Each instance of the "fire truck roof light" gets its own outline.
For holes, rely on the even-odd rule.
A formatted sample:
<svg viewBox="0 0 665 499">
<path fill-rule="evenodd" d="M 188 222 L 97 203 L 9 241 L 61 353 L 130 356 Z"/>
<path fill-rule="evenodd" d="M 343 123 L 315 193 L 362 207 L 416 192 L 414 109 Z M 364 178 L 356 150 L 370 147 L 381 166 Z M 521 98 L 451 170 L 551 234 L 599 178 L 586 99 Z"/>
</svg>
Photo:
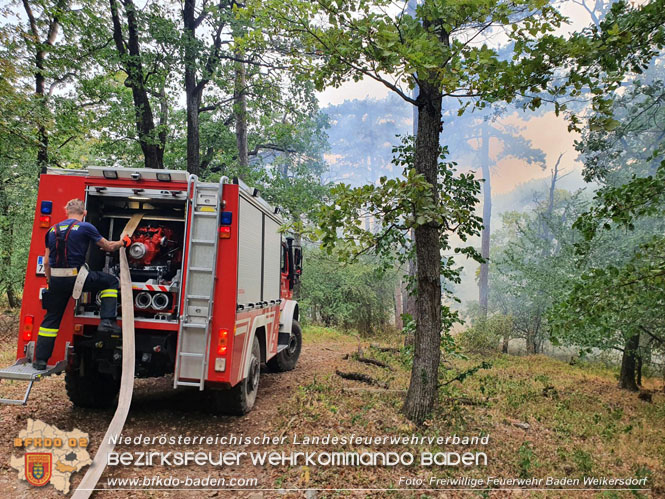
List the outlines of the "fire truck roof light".
<svg viewBox="0 0 665 499">
<path fill-rule="evenodd" d="M 232 212 L 228 211 L 224 211 L 221 215 L 221 225 L 231 225 L 232 223 Z"/>
<path fill-rule="evenodd" d="M 51 226 L 51 216 L 49 215 L 41 215 L 39 218 L 39 226 L 43 228 L 47 228 Z"/>
<path fill-rule="evenodd" d="M 109 179 L 116 179 L 118 178 L 118 174 L 117 171 L 111 170 L 103 170 L 103 174 L 104 178 Z"/>
<path fill-rule="evenodd" d="M 171 181 L 171 177 L 170 173 L 156 173 L 156 177 L 158 181 L 169 182 Z"/>
<path fill-rule="evenodd" d="M 40 212 L 43 214 L 51 214 L 53 205 L 52 201 L 42 201 L 41 203 Z"/>
</svg>

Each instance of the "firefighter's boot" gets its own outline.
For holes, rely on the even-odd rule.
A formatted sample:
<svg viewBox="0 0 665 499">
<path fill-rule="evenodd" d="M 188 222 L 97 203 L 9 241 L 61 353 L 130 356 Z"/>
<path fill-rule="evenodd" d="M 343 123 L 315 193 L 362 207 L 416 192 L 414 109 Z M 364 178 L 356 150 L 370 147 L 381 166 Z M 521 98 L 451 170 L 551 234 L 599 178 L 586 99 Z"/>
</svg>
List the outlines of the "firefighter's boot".
<svg viewBox="0 0 665 499">
<path fill-rule="evenodd" d="M 33 368 L 40 371 L 48 369 L 47 368 L 47 362 L 42 360 L 35 360 L 32 364 Z"/>
<path fill-rule="evenodd" d="M 121 327 L 116 323 L 117 305 L 118 289 L 108 288 L 109 289 L 104 289 L 100 292 L 101 304 L 100 311 L 101 321 L 97 329 L 99 333 L 121 334 Z"/>
<path fill-rule="evenodd" d="M 39 370 L 45 370 L 47 366 L 47 361 L 51 356 L 54 349 L 58 329 L 54 328 L 48 328 L 43 326 L 40 328 L 35 347 L 35 352 L 33 364 L 33 368 Z M 46 319 L 49 319 L 48 314 L 42 324 L 47 323 L 51 325 Z"/>
<path fill-rule="evenodd" d="M 97 331 L 101 333 L 120 334 L 122 330 L 120 326 L 114 320 L 108 319 L 102 319 L 97 329 Z"/>
</svg>

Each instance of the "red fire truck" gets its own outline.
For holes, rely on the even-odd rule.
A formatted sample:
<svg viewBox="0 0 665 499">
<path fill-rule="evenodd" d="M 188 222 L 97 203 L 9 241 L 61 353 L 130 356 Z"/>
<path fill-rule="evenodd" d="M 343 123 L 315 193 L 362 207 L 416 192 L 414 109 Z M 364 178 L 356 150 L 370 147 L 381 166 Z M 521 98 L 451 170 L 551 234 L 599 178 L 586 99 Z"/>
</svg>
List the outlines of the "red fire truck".
<svg viewBox="0 0 665 499">
<path fill-rule="evenodd" d="M 68 396 L 76 406 L 101 407 L 112 405 L 118 393 L 122 359 L 121 337 L 97 333 L 99 318 L 99 297 L 84 292 L 78 300 L 72 300 L 64 316 L 47 372 L 34 371 L 31 366 L 38 326 L 42 318 L 41 293 L 46 287 L 43 262 L 45 232 L 65 215 L 62 208 L 72 197 L 85 200 L 87 218 L 108 240 L 117 240 L 130 217 L 142 215 L 127 252 L 133 289 L 133 304 L 121 303 L 120 307 L 133 306 L 135 315 L 136 377 L 153 377 L 173 374 L 173 388 L 188 387 L 210 390 L 213 405 L 218 411 L 242 414 L 252 409 L 257 395 L 261 363 L 278 372 L 294 369 L 302 344 L 298 305 L 291 295 L 301 271 L 301 251 L 289 237 L 282 237 L 278 212 L 239 180 L 205 183 L 183 171 L 115 168 L 90 168 L 86 170 L 50 170 L 41 176 L 23 297 L 16 364 L 0 371 L 0 378 L 28 381 L 24 400 L 1 399 L 2 403 L 26 404 L 33 383 L 46 376 L 64 371 Z M 119 254 L 106 254 L 92 244 L 87 259 L 89 269 L 106 271 L 119 277 Z"/>
</svg>

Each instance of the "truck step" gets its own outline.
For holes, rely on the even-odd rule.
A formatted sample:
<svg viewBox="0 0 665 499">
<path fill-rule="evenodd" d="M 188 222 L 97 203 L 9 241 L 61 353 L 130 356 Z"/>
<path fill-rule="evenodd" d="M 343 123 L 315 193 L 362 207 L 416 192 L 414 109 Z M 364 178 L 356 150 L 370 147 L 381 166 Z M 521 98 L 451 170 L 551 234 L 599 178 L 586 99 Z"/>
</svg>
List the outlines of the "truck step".
<svg viewBox="0 0 665 499">
<path fill-rule="evenodd" d="M 42 371 L 34 369 L 31 362 L 28 358 L 23 358 L 18 360 L 13 365 L 0 370 L 0 379 L 16 380 L 21 381 L 27 381 L 28 385 L 23 399 L 10 399 L 0 398 L 0 404 L 15 405 L 26 405 L 31 389 L 35 381 L 39 381 L 45 377 L 63 372 L 67 364 L 65 360 L 61 361 L 54 365 L 48 366 L 47 369 Z"/>
<path fill-rule="evenodd" d="M 202 383 L 198 382 L 192 382 L 186 381 L 176 380 L 174 384 L 177 386 L 183 386 L 200 387 Z"/>
<path fill-rule="evenodd" d="M 185 352 L 180 352 L 179 355 L 183 357 L 199 357 L 197 358 L 203 357 L 203 353 Z"/>
<path fill-rule="evenodd" d="M 207 328 L 207 324 L 193 323 L 185 323 L 184 322 L 183 327 L 188 328 L 194 328 L 203 329 Z"/>
<path fill-rule="evenodd" d="M 194 211 L 194 216 L 201 217 L 216 217 L 218 216 L 218 212 L 214 211 L 215 212 L 209 211 L 204 211 L 206 212 L 200 211 Z"/>
<path fill-rule="evenodd" d="M 187 295 L 187 299 L 207 300 L 210 300 L 210 296 L 202 295 Z"/>
<path fill-rule="evenodd" d="M 214 240 L 193 239 L 192 239 L 192 244 L 211 245 L 215 245 L 216 241 Z"/>
<path fill-rule="evenodd" d="M 201 272 L 212 273 L 213 271 L 213 269 L 212 268 L 204 267 L 190 267 L 190 271 Z"/>
</svg>

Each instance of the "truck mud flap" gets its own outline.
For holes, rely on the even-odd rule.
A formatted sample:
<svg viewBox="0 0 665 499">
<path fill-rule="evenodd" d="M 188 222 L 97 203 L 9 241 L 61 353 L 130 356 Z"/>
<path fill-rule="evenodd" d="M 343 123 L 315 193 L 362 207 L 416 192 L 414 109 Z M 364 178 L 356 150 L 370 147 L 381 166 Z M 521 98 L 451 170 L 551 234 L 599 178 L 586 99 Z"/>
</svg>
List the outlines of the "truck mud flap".
<svg viewBox="0 0 665 499">
<path fill-rule="evenodd" d="M 15 365 L 0 369 L 0 379 L 23 381 L 29 382 L 23 399 L 12 399 L 0 398 L 0 404 L 13 405 L 26 405 L 34 382 L 39 381 L 45 377 L 62 373 L 66 367 L 67 363 L 63 360 L 52 366 L 48 366 L 46 370 L 37 370 L 33 368 L 30 360 L 26 356 L 16 361 Z"/>
</svg>

